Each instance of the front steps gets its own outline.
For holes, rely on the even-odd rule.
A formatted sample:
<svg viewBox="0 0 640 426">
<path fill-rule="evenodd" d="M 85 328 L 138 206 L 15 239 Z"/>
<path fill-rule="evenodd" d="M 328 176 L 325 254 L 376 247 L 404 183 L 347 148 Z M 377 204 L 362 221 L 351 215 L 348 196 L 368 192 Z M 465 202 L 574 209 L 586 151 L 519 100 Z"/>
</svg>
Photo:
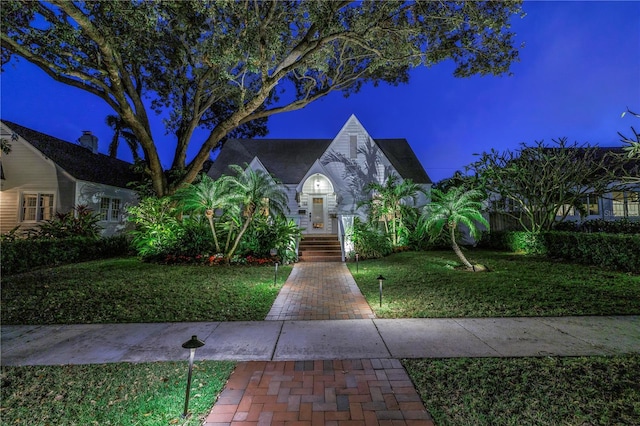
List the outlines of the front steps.
<svg viewBox="0 0 640 426">
<path fill-rule="evenodd" d="M 304 234 L 299 244 L 299 262 L 341 262 L 342 260 L 341 246 L 337 234 L 324 234 L 316 235 Z"/>
</svg>

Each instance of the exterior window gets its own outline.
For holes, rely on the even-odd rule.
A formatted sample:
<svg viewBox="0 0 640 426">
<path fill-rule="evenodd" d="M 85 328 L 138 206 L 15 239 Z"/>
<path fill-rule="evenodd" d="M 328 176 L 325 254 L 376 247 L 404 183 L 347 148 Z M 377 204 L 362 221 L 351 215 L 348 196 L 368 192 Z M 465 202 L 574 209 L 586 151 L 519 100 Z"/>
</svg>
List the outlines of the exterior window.
<svg viewBox="0 0 640 426">
<path fill-rule="evenodd" d="M 623 217 L 625 216 L 624 211 L 624 193 L 622 192 L 614 192 L 613 195 L 612 205 L 613 215 L 616 216 Z"/>
<path fill-rule="evenodd" d="M 563 204 L 559 209 L 556 215 L 557 216 L 567 216 L 574 216 L 575 214 L 575 208 L 572 206 L 568 204 Z"/>
<path fill-rule="evenodd" d="M 54 214 L 54 194 L 35 193 L 33 194 L 23 194 L 22 201 L 22 221 L 31 222 L 50 220 Z"/>
<path fill-rule="evenodd" d="M 627 196 L 627 210 L 628 216 L 640 216 L 640 192 L 630 192 L 626 194 Z"/>
<path fill-rule="evenodd" d="M 357 157 L 357 135 L 350 135 L 350 158 L 352 159 L 356 159 Z"/>
<path fill-rule="evenodd" d="M 636 192 L 613 192 L 612 205 L 613 215 L 619 217 L 635 217 L 640 216 L 640 193 Z"/>
<path fill-rule="evenodd" d="M 120 220 L 121 210 L 121 200 L 116 198 L 112 198 L 102 197 L 100 202 L 100 206 L 99 219 L 102 221 L 118 222 Z"/>
<path fill-rule="evenodd" d="M 587 216 L 594 215 L 599 215 L 599 199 L 598 195 L 594 194 L 587 194 L 582 198 L 581 202 L 587 215 Z"/>
</svg>

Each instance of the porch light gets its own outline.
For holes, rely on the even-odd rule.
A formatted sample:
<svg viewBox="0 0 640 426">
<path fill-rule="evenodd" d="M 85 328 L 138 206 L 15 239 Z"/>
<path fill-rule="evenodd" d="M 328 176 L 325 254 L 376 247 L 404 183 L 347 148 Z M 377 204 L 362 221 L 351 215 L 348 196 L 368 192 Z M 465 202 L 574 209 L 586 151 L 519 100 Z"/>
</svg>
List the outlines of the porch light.
<svg viewBox="0 0 640 426">
<path fill-rule="evenodd" d="M 382 301 L 383 285 L 383 281 L 386 279 L 381 275 L 380 274 L 377 278 L 377 279 L 379 283 L 379 300 L 380 306 L 381 308 Z"/>
<path fill-rule="evenodd" d="M 184 411 L 182 415 L 183 419 L 187 418 L 188 414 L 188 408 L 189 398 L 191 383 L 193 364 L 196 349 L 205 345 L 205 343 L 198 339 L 194 334 L 190 340 L 182 344 L 182 347 L 190 350 L 189 364 L 188 373 L 186 393 Z"/>
</svg>

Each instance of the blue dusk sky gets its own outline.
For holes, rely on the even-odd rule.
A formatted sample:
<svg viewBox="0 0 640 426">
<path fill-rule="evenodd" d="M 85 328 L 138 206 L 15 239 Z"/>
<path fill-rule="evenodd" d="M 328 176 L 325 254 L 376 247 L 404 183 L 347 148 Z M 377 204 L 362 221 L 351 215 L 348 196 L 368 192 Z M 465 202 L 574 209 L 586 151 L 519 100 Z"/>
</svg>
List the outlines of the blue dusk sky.
<svg viewBox="0 0 640 426">
<path fill-rule="evenodd" d="M 582 1 L 531 1 L 524 3 L 525 18 L 514 17 L 512 21 L 518 44 L 525 43 L 520 53 L 520 61 L 512 66 L 513 75 L 500 77 L 489 76 L 458 79 L 452 76 L 453 64 L 446 62 L 433 67 L 412 70 L 410 84 L 393 87 L 386 85 L 365 87 L 357 94 L 346 98 L 337 92 L 300 110 L 270 117 L 268 126 L 270 138 L 333 138 L 351 114 L 355 114 L 373 138 L 406 138 L 434 183 L 449 176 L 475 160 L 473 154 L 492 149 L 517 149 L 519 144 L 567 137 L 569 141 L 585 142 L 602 146 L 621 146 L 619 132 L 630 135 L 630 127 L 640 128 L 638 119 L 629 115 L 620 116 L 627 108 L 640 113 L 640 2 Z M 99 151 L 106 152 L 112 133 L 103 120 L 113 111 L 101 100 L 87 93 L 55 82 L 25 60 L 13 60 L 1 75 L 1 117 L 68 141 L 75 141 L 84 130 L 92 130 L 99 138 Z M 164 166 L 170 165 L 174 143 L 170 136 L 165 135 L 160 120 L 156 118 L 153 130 L 158 144 L 168 147 L 160 150 Z M 118 156 L 129 161 L 131 157 L 123 143 Z"/>
</svg>

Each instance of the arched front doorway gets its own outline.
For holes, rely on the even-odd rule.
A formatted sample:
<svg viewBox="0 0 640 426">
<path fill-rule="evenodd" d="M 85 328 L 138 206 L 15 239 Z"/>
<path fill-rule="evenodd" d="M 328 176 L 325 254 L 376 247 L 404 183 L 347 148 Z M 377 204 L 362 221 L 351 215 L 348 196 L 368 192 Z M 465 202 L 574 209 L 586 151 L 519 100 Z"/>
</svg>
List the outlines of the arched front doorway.
<svg viewBox="0 0 640 426">
<path fill-rule="evenodd" d="M 333 185 L 329 179 L 323 174 L 317 173 L 307 178 L 302 188 L 301 199 L 302 204 L 306 204 L 307 210 L 307 221 L 305 233 L 337 233 L 335 222 L 336 198 Z"/>
</svg>

